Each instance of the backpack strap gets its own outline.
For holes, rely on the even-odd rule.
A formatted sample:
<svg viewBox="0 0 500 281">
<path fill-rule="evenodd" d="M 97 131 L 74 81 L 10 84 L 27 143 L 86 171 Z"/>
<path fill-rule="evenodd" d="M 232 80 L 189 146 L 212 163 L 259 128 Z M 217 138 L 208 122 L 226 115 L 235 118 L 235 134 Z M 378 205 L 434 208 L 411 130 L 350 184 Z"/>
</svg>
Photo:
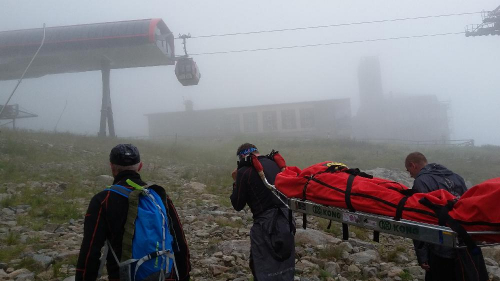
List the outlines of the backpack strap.
<svg viewBox="0 0 500 281">
<path fill-rule="evenodd" d="M 111 186 L 110 186 L 106 189 L 105 190 L 111 191 L 127 198 L 129 197 L 129 195 L 132 191 L 131 189 L 120 185 L 113 185 Z"/>
<path fill-rule="evenodd" d="M 141 191 L 150 187 L 154 185 L 155 184 L 149 184 L 144 186 L 140 186 L 129 179 L 126 181 L 130 188 L 120 185 L 113 185 L 109 186 L 106 190 L 114 192 L 127 198 L 128 198 L 130 194 L 133 190 L 137 190 Z"/>
<path fill-rule="evenodd" d="M 166 268 L 169 268 L 169 263 L 171 258 L 173 261 L 173 266 L 176 274 L 179 276 L 176 263 L 174 254 L 169 250 L 165 250 L 153 252 L 139 259 L 128 259 L 123 262 L 119 261 L 116 254 L 113 249 L 109 240 L 106 241 L 104 248 L 104 253 L 101 258 L 101 262 L 99 270 L 98 276 L 100 276 L 106 260 L 108 249 L 110 250 L 115 260 L 119 266 L 121 268 L 126 267 L 124 268 L 128 271 L 128 267 L 127 266 L 133 263 L 136 263 L 133 278 L 129 278 L 129 280 L 135 280 L 135 277 L 140 266 L 145 262 L 163 255 L 167 257 L 166 262 Z M 128 276 L 131 272 L 126 272 Z M 162 274 L 164 277 L 164 273 L 162 273 Z"/>
<path fill-rule="evenodd" d="M 178 274 L 177 267 L 175 262 L 175 258 L 173 254 L 170 250 L 163 250 L 161 251 L 153 252 L 139 259 L 133 259 L 125 261 L 123 264 L 128 264 L 136 262 L 138 263 L 135 265 L 134 280 L 138 270 L 143 263 L 150 260 L 164 255 L 167 257 L 166 262 L 166 267 L 168 270 L 170 259 L 174 260 L 173 261 L 173 266 L 177 276 L 179 276 Z"/>
<path fill-rule="evenodd" d="M 138 213 L 139 198 L 143 190 L 134 190 L 129 194 L 128 201 L 128 212 L 126 221 L 124 227 L 124 231 L 122 245 L 122 260 L 128 260 L 132 258 L 132 244 L 135 231 L 135 221 L 137 217 Z"/>
<path fill-rule="evenodd" d="M 135 221 L 137 217 L 138 212 L 139 198 L 144 189 L 150 188 L 148 187 L 151 185 L 141 186 L 129 179 L 127 179 L 126 182 L 133 190 L 129 188 L 122 186 L 118 185 L 114 185 L 109 188 L 110 190 L 128 198 L 128 209 L 127 218 L 124 227 L 124 231 L 122 243 L 122 253 L 121 260 L 128 260 L 132 258 L 132 243 L 134 235 L 135 229 Z"/>
</svg>

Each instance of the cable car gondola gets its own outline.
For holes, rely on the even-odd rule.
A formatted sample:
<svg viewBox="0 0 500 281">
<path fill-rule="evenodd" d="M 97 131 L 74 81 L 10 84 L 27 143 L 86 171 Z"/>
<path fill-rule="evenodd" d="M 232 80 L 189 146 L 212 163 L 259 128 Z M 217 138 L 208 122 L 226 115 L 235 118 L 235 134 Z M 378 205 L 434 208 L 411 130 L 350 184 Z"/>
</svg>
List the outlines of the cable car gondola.
<svg viewBox="0 0 500 281">
<path fill-rule="evenodd" d="M 185 56 L 179 58 L 176 63 L 175 70 L 175 74 L 179 82 L 184 86 L 198 85 L 199 81 L 201 77 L 201 73 L 200 73 L 196 63 L 192 58 Z"/>
<path fill-rule="evenodd" d="M 183 46 L 185 54 L 184 56 L 177 58 L 175 69 L 175 73 L 177 78 L 180 83 L 184 86 L 198 85 L 199 81 L 201 77 L 201 73 L 200 73 L 196 63 L 193 59 L 189 57 L 186 47 L 186 39 L 191 38 L 191 34 L 185 35 L 187 34 L 181 35 L 179 33 L 179 39 L 183 39 Z"/>
</svg>

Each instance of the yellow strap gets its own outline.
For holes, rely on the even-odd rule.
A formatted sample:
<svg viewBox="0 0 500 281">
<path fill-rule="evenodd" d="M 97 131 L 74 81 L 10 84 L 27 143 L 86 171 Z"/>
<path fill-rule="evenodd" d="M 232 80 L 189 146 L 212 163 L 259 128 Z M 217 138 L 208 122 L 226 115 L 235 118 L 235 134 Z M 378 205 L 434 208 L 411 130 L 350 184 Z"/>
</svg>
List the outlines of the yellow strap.
<svg viewBox="0 0 500 281">
<path fill-rule="evenodd" d="M 144 187 L 141 186 L 133 182 L 132 180 L 128 179 L 126 181 L 128 185 L 132 187 L 136 190 L 142 190 L 140 191 L 144 190 Z"/>
</svg>

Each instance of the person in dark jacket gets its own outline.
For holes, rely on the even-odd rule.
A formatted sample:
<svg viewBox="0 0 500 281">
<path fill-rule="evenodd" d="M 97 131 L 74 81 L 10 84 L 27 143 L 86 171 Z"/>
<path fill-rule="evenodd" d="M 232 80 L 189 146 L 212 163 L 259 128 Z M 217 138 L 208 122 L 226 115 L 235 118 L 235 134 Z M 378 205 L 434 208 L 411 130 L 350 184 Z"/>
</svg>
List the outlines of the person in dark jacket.
<svg viewBox="0 0 500 281">
<path fill-rule="evenodd" d="M 421 152 L 413 152 L 406 157 L 405 164 L 406 169 L 414 180 L 413 189 L 420 193 L 426 193 L 441 189 L 446 190 L 458 198 L 467 191 L 467 187 L 463 178 L 442 165 L 434 163 L 428 163 L 426 158 Z M 457 249 L 430 244 L 415 240 L 414 243 L 417 259 L 420 265 L 426 272 L 426 281 L 442 281 L 469 280 L 463 272 L 469 271 L 469 272 L 477 270 L 476 268 L 463 268 L 468 264 L 460 260 L 461 253 Z M 480 253 L 480 248 L 477 248 L 479 257 L 482 261 L 482 253 Z M 474 273 L 471 275 L 482 275 Z M 471 267 L 477 266 L 467 266 Z"/>
<path fill-rule="evenodd" d="M 237 150 L 239 161 L 238 168 L 233 171 L 232 176 L 234 181 L 232 193 L 230 199 L 235 210 L 240 212 L 247 204 L 253 215 L 254 223 L 250 231 L 251 248 L 250 257 L 250 266 L 255 281 L 277 280 L 293 280 L 295 271 L 295 246 L 294 242 L 295 226 L 291 211 L 265 185 L 255 169 L 248 160 L 253 153 L 261 163 L 267 180 L 270 184 L 274 184 L 275 179 L 280 169 L 274 161 L 265 156 L 261 156 L 254 144 L 244 143 Z"/>
<path fill-rule="evenodd" d="M 124 229 L 128 212 L 128 199 L 123 196 L 109 190 L 104 190 L 95 195 L 90 201 L 84 222 L 84 235 L 78 259 L 75 280 L 77 281 L 84 280 L 97 280 L 100 263 L 101 249 L 109 239 L 112 248 L 118 259 L 121 260 Z M 154 184 L 149 188 L 158 194 L 166 208 L 169 219 L 168 223 L 171 233 L 174 238 L 173 244 L 174 253 L 179 276 L 176 275 L 174 270 L 166 280 L 189 280 L 191 267 L 190 262 L 190 254 L 181 223 L 174 206 L 163 187 Z M 129 180 L 141 186 L 148 185 L 141 178 L 139 172 L 142 166 L 138 149 L 132 144 L 119 144 L 112 149 L 110 155 L 110 165 L 112 174 L 114 178 L 113 185 L 120 185 L 132 189 L 126 181 Z M 119 269 L 112 252 L 108 251 L 106 263 L 109 280 L 119 280 Z"/>
</svg>

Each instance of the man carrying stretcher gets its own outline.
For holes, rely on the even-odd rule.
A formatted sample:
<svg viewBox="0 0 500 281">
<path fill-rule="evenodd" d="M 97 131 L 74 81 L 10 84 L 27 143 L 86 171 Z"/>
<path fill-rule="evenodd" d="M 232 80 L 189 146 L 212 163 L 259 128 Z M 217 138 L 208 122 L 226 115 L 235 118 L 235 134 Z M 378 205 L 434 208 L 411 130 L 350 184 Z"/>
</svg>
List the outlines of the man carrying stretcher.
<svg viewBox="0 0 500 281">
<path fill-rule="evenodd" d="M 466 275 L 478 276 L 472 280 L 487 280 L 487 276 L 486 272 L 479 273 L 484 267 L 474 265 L 461 262 L 460 255 L 462 250 L 437 245 L 429 244 L 419 241 L 414 240 L 415 249 L 417 258 L 420 265 L 426 272 L 425 281 L 442 281 L 471 280 Z M 426 193 L 441 189 L 446 190 L 458 198 L 466 192 L 467 188 L 464 179 L 442 165 L 434 163 L 428 164 L 426 157 L 421 152 L 413 152 L 406 157 L 405 164 L 406 169 L 414 180 L 414 184 L 412 189 L 420 193 Z M 476 248 L 480 253 L 476 253 L 479 260 L 483 260 L 482 254 L 480 248 Z"/>
<path fill-rule="evenodd" d="M 233 171 L 232 176 L 234 181 L 232 193 L 230 197 L 233 206 L 236 211 L 241 211 L 247 204 L 252 212 L 254 223 L 250 231 L 251 248 L 250 255 L 250 267 L 255 281 L 294 281 L 295 265 L 295 246 L 294 242 L 295 224 L 291 213 L 280 199 L 264 184 L 263 180 L 267 180 L 270 184 L 274 184 L 275 178 L 281 169 L 272 154 L 265 156 L 260 154 L 254 144 L 246 143 L 237 148 L 238 168 Z M 261 178 L 255 166 L 260 166 L 259 170 L 264 173 L 265 179 Z"/>
</svg>

